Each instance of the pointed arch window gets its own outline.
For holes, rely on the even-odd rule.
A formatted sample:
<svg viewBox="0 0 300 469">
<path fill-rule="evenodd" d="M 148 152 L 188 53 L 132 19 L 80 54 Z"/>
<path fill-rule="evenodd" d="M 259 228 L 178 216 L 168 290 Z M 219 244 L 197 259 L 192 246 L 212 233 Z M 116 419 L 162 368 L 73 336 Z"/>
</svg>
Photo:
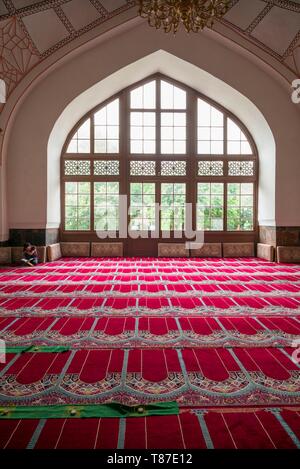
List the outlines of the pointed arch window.
<svg viewBox="0 0 300 469">
<path fill-rule="evenodd" d="M 226 233 L 231 236 L 235 233 L 255 233 L 257 226 L 256 220 L 258 159 L 256 147 L 250 133 L 239 119 L 222 106 L 192 89 L 165 76 L 157 74 L 120 92 L 85 115 L 70 133 L 62 153 L 62 232 L 67 234 L 94 233 L 99 229 L 118 231 L 120 224 L 120 194 L 127 194 L 128 222 L 131 230 L 158 230 L 161 234 L 165 230 L 175 231 L 183 229 L 186 224 L 186 201 L 192 204 L 193 228 L 214 234 L 214 241 L 219 232 L 221 241 Z M 155 203 L 162 204 L 158 218 L 155 212 Z"/>
</svg>

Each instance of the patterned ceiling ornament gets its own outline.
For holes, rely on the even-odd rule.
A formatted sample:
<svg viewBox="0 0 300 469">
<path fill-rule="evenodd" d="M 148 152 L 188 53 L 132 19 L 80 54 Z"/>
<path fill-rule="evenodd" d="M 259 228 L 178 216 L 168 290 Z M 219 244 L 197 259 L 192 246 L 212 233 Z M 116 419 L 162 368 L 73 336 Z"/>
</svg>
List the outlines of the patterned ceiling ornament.
<svg viewBox="0 0 300 469">
<path fill-rule="evenodd" d="M 154 27 L 158 29 L 162 27 L 165 33 L 171 32 L 176 33 L 181 22 L 187 32 L 197 32 L 201 31 L 206 27 L 212 28 L 215 20 L 223 17 L 229 8 L 229 0 L 139 0 L 139 8 L 138 12 L 141 17 L 147 19 L 149 26 Z"/>
<path fill-rule="evenodd" d="M 300 5 L 294 1 L 292 0 L 260 0 L 266 3 L 271 4 L 280 8 L 289 10 L 291 11 L 300 12 Z"/>
<path fill-rule="evenodd" d="M 179 11 L 183 10 L 184 4 L 226 4 L 227 11 L 239 4 L 239 0 L 193 0 L 186 0 L 182 1 L 176 0 L 126 0 L 115 9 L 107 10 L 100 0 L 85 0 L 88 4 L 93 6 L 100 14 L 95 20 L 79 29 L 74 28 L 71 20 L 62 8 L 66 4 L 71 0 L 32 0 L 28 2 L 24 2 L 22 7 L 18 9 L 18 3 L 11 0 L 0 0 L 2 4 L 0 19 L 0 76 L 6 83 L 8 97 L 24 76 L 36 65 L 73 40 L 123 12 L 132 8 L 136 9 L 137 4 L 150 5 L 169 4 L 168 8 L 175 8 L 174 4 L 178 5 Z M 252 36 L 251 32 L 269 13 L 274 6 L 300 14 L 300 4 L 289 0 L 260 0 L 263 6 L 262 11 L 244 31 L 236 24 L 232 23 L 222 16 L 218 19 L 225 27 L 229 28 L 273 58 L 288 70 L 299 76 L 299 61 L 298 57 L 300 33 L 295 37 L 282 56 Z M 29 17 L 47 10 L 54 11 L 61 22 L 67 28 L 68 34 L 64 39 L 55 41 L 53 36 L 53 46 L 40 54 L 22 20 L 22 18 Z M 175 30 L 173 22 L 167 29 Z M 162 27 L 164 18 L 160 18 Z M 178 28 L 181 18 L 176 26 Z"/>
<path fill-rule="evenodd" d="M 11 18 L 0 22 L 0 54 L 1 58 L 0 65 L 0 78 L 5 81 L 7 88 L 7 97 L 9 96 L 17 84 L 26 73 L 39 61 L 39 57 L 31 43 L 24 33 L 16 17 Z"/>
<path fill-rule="evenodd" d="M 292 52 L 293 61 L 294 63 L 295 69 L 297 73 L 298 77 L 300 77 L 300 44 L 294 48 Z"/>
<path fill-rule="evenodd" d="M 287 50 L 284 55 L 284 57 L 285 61 L 286 59 L 291 58 L 292 62 L 292 67 L 298 78 L 300 78 L 300 30 Z M 288 66 L 287 63 L 286 66 Z"/>
<path fill-rule="evenodd" d="M 269 3 L 266 6 L 252 22 L 245 31 L 245 33 L 250 34 L 258 25 L 271 10 L 273 7 L 273 5 Z"/>
</svg>

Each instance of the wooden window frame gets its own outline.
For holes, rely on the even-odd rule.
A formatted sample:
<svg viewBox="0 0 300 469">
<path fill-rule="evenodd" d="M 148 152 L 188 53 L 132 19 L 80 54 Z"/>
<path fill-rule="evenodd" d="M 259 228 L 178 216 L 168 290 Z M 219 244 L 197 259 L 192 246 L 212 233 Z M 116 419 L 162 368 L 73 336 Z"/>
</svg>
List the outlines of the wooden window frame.
<svg viewBox="0 0 300 469">
<path fill-rule="evenodd" d="M 247 241 L 256 241 L 258 233 L 257 211 L 258 201 L 258 153 L 256 145 L 250 133 L 243 123 L 233 114 L 218 103 L 192 88 L 159 73 L 157 73 L 126 88 L 95 107 L 82 117 L 69 134 L 63 147 L 61 157 L 61 221 L 60 236 L 62 240 L 72 241 L 87 240 L 95 241 L 98 239 L 94 227 L 94 195 L 92 189 L 91 194 L 91 231 L 75 231 L 65 230 L 65 201 L 64 186 L 67 181 L 89 181 L 93 189 L 93 182 L 100 182 L 119 181 L 120 194 L 128 194 L 127 202 L 129 207 L 130 197 L 129 188 L 131 182 L 156 182 L 156 202 L 160 202 L 160 184 L 164 182 L 179 182 L 186 183 L 186 203 L 192 203 L 193 211 L 193 230 L 196 230 L 197 182 L 224 182 L 224 223 L 222 231 L 205 231 L 205 240 L 209 242 L 220 241 L 238 242 Z M 130 91 L 156 79 L 156 109 L 148 110 L 156 113 L 156 154 L 130 154 Z M 187 102 L 186 110 L 177 110 L 186 113 L 186 154 L 160 154 L 160 113 L 169 111 L 160 108 L 160 79 L 180 88 L 186 92 Z M 223 113 L 224 117 L 224 133 L 223 138 L 224 154 L 211 155 L 197 155 L 197 101 L 198 97 Z M 254 218 L 253 231 L 227 231 L 227 186 L 228 182 L 252 182 L 254 186 Z M 115 99 L 119 99 L 119 154 L 103 153 L 94 153 L 94 120 L 93 115 Z M 227 155 L 227 118 L 232 119 L 244 133 L 252 149 L 252 155 Z M 91 153 L 67 153 L 67 148 L 72 137 L 78 128 L 90 117 L 91 133 Z M 87 176 L 64 176 L 64 162 L 68 159 L 83 160 L 87 159 L 91 161 L 91 174 Z M 156 160 L 156 176 L 130 176 L 130 162 L 134 160 Z M 109 176 L 94 176 L 93 171 L 93 160 L 119 160 L 119 175 Z M 160 161 L 171 161 L 181 160 L 186 161 L 186 176 L 160 176 Z M 240 161 L 254 161 L 254 176 L 228 176 L 228 161 Z M 200 161 L 224 161 L 224 174 L 220 176 L 198 176 L 198 163 Z M 136 112 L 144 112 L 148 109 L 137 109 Z M 168 112 L 177 112 L 174 108 Z M 161 236 L 160 229 L 160 238 L 155 241 L 160 242 Z M 149 240 L 143 239 L 144 244 Z M 131 243 L 126 239 L 125 244 Z"/>
</svg>

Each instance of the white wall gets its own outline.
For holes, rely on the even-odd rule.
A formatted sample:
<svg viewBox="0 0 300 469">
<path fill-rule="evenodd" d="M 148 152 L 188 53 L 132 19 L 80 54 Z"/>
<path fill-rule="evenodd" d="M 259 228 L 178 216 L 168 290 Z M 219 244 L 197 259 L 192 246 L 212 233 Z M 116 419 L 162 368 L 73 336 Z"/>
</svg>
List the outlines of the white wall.
<svg viewBox="0 0 300 469">
<path fill-rule="evenodd" d="M 4 81 L 5 80 L 0 79 L 0 103 L 5 103 L 6 101 L 6 85 Z"/>
<path fill-rule="evenodd" d="M 10 228 L 54 227 L 59 224 L 59 185 L 57 177 L 59 170 L 58 158 L 64 141 L 69 130 L 86 111 L 125 86 L 154 72 L 159 71 L 188 84 L 214 99 L 236 114 L 250 130 L 257 144 L 260 155 L 260 182 L 259 219 L 261 224 L 273 224 L 291 226 L 300 226 L 300 215 L 297 204 L 290 201 L 300 201 L 300 188 L 299 181 L 300 163 L 297 152 L 300 145 L 299 125 L 300 121 L 299 107 L 291 102 L 289 89 L 273 76 L 273 72 L 257 63 L 236 48 L 222 42 L 213 34 L 198 34 L 188 35 L 183 32 L 174 37 L 152 29 L 144 25 L 134 23 L 132 28 L 119 33 L 117 28 L 107 41 L 95 41 L 71 58 L 67 57 L 62 61 L 26 95 L 16 114 L 4 148 L 4 157 L 7 161 L 8 171 L 8 222 Z M 276 169 L 276 187 L 274 182 Z"/>
</svg>

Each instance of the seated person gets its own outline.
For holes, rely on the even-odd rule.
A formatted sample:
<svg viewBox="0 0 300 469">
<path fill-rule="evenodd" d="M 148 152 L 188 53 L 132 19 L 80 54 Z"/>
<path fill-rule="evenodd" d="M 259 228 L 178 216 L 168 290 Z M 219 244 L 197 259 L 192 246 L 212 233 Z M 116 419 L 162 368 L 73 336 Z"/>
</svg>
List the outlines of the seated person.
<svg viewBox="0 0 300 469">
<path fill-rule="evenodd" d="M 30 266 L 34 266 L 38 264 L 38 256 L 37 251 L 35 246 L 28 242 L 27 241 L 24 245 L 23 252 L 22 262 Z"/>
</svg>

